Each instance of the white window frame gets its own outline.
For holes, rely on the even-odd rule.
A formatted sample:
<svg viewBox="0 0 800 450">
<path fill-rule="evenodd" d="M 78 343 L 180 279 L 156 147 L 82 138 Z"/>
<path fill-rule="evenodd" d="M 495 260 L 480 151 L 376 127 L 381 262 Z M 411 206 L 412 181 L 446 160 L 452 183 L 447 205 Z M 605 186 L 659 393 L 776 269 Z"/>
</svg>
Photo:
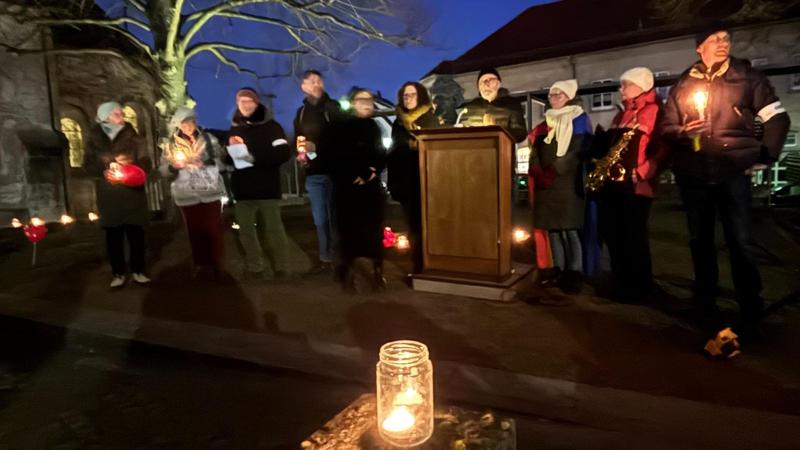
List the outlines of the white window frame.
<svg viewBox="0 0 800 450">
<path fill-rule="evenodd" d="M 764 58 L 754 58 L 750 60 L 752 67 L 762 67 L 768 65 L 769 61 L 768 58 L 762 57 Z"/>
<path fill-rule="evenodd" d="M 614 109 L 614 103 L 613 92 L 604 93 L 592 94 L 590 100 L 590 105 L 591 111 L 606 111 Z M 591 81 L 591 85 L 600 85 L 612 83 L 615 81 L 612 79 L 603 79 L 599 80 Z M 599 97 L 600 101 L 600 105 L 595 107 L 595 99 Z"/>
<path fill-rule="evenodd" d="M 668 96 L 671 88 L 671 86 L 662 86 L 660 87 L 656 87 L 656 92 L 658 96 L 662 102 L 666 102 Z M 661 78 L 668 77 L 672 74 L 668 71 L 657 71 L 653 73 L 655 80 Z"/>
<path fill-rule="evenodd" d="M 790 88 L 791 91 L 800 91 L 800 73 L 792 74 Z M 800 64 L 800 54 L 795 54 L 793 57 L 795 64 Z"/>
</svg>

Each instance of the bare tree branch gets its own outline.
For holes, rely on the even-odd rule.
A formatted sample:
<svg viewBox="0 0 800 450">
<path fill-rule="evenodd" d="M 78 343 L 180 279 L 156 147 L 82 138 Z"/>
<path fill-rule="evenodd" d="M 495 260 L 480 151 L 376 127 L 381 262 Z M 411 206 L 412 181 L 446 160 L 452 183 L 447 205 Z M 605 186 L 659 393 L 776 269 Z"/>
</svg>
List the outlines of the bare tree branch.
<svg viewBox="0 0 800 450">
<path fill-rule="evenodd" d="M 218 59 L 223 64 L 233 68 L 238 73 L 245 74 L 249 75 L 253 77 L 257 80 L 272 78 L 276 78 L 285 77 L 291 75 L 291 70 L 286 74 L 276 74 L 264 76 L 257 73 L 256 71 L 242 67 L 237 63 L 228 58 L 217 49 L 209 49 L 208 51 Z"/>
<path fill-rule="evenodd" d="M 145 6 L 137 0 L 126 0 L 124 1 L 135 9 L 144 14 L 146 11 Z"/>
<path fill-rule="evenodd" d="M 175 3 L 172 8 L 172 18 L 169 24 L 166 43 L 166 55 L 168 60 L 175 58 L 175 45 L 178 39 L 182 23 L 182 12 L 184 0 L 175 0 Z M 179 53 L 182 53 L 186 46 L 182 46 Z"/>
<path fill-rule="evenodd" d="M 131 24 L 149 32 L 151 31 L 149 25 L 136 19 L 125 17 L 118 17 L 120 18 L 106 19 L 44 19 L 32 21 L 33 23 L 43 25 L 92 25 L 101 26 L 109 28 L 120 29 L 116 27 L 125 24 Z"/>
<path fill-rule="evenodd" d="M 246 47 L 227 43 L 215 42 L 211 42 L 195 46 L 186 53 L 186 60 L 204 51 L 219 50 L 225 50 L 248 53 L 271 54 L 285 55 L 304 54 L 308 53 L 307 51 L 292 49 L 287 50 L 283 49 L 271 49 L 248 47 Z"/>
</svg>

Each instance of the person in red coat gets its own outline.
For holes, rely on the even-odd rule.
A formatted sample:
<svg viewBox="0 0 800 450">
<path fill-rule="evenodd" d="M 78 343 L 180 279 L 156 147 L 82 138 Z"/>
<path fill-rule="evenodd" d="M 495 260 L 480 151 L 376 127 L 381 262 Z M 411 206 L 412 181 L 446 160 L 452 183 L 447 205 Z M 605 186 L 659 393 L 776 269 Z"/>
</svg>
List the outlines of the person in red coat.
<svg viewBox="0 0 800 450">
<path fill-rule="evenodd" d="M 625 170 L 624 178 L 617 181 L 607 181 L 598 193 L 599 201 L 598 219 L 601 238 L 608 248 L 615 285 L 615 297 L 621 301 L 640 302 L 649 292 L 652 285 L 652 268 L 648 232 L 648 220 L 660 168 L 665 152 L 656 137 L 655 128 L 662 105 L 655 92 L 653 73 L 645 67 L 635 67 L 623 73 L 620 79 L 620 90 L 625 108 L 617 114 L 604 138 L 597 140 L 595 158 L 602 158 L 617 144 L 625 132 L 634 129 L 634 134 L 621 156 L 621 163 Z"/>
</svg>

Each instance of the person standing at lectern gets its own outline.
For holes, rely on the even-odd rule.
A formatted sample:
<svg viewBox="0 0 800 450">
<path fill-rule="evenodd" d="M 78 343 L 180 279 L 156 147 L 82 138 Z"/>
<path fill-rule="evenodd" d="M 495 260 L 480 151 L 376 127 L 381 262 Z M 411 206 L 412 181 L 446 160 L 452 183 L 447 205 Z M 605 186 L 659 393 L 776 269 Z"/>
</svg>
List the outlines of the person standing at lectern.
<svg viewBox="0 0 800 450">
<path fill-rule="evenodd" d="M 506 129 L 516 142 L 521 142 L 525 139 L 527 134 L 521 102 L 510 97 L 507 90 L 501 88 L 502 80 L 497 70 L 493 68 L 485 68 L 480 71 L 477 80 L 479 95 L 478 97 L 463 105 L 457 123 L 466 126 L 498 125 Z"/>
</svg>

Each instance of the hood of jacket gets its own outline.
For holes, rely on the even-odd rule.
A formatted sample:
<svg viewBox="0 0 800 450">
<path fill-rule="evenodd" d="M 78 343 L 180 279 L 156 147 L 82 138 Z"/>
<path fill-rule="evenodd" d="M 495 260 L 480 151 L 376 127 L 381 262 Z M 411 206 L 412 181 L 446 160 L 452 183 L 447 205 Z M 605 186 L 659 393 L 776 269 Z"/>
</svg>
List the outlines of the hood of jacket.
<svg viewBox="0 0 800 450">
<path fill-rule="evenodd" d="M 256 125 L 264 124 L 268 121 L 266 108 L 263 104 L 259 104 L 255 111 L 249 117 L 245 117 L 237 108 L 236 112 L 233 117 L 232 122 L 232 126 L 237 127 L 237 126 Z"/>
</svg>

